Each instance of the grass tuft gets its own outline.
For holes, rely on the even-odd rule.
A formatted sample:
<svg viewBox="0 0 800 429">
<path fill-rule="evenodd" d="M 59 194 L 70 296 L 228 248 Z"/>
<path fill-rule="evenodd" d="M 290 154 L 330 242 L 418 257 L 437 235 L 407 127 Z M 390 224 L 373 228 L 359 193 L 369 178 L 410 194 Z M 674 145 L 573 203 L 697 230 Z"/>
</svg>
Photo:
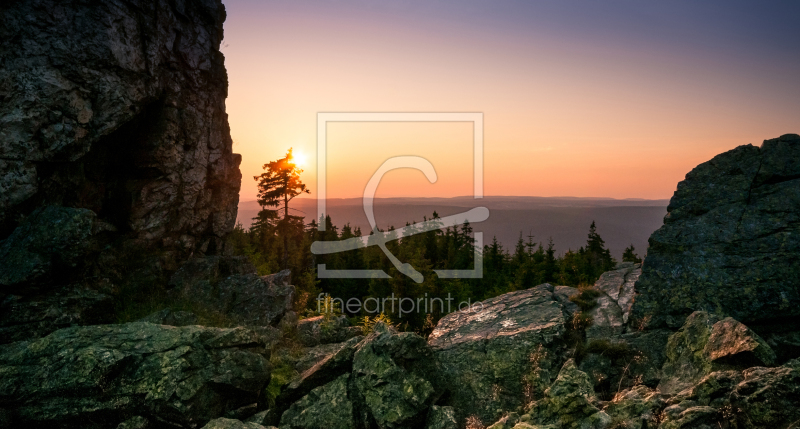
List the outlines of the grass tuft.
<svg viewBox="0 0 800 429">
<path fill-rule="evenodd" d="M 577 305 L 581 310 L 585 312 L 590 310 L 597 306 L 596 298 L 600 297 L 602 294 L 601 292 L 595 289 L 591 288 L 585 288 L 581 289 L 579 293 L 570 297 L 569 300 Z"/>
</svg>

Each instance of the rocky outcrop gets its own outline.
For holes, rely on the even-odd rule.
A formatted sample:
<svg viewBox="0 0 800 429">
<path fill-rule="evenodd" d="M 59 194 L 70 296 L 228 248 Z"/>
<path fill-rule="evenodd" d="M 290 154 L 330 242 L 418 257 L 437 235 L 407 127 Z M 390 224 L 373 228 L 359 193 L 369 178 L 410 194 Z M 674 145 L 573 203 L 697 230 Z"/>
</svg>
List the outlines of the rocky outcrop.
<svg viewBox="0 0 800 429">
<path fill-rule="evenodd" d="M 177 4 L 165 1 L 140 2 L 109 1 L 95 6 L 76 1 L 39 0 L 31 2 L 8 2 L 0 6 L 4 20 L 0 29 L 0 161 L 0 238 L 12 231 L 17 218 L 45 205 L 87 208 L 131 238 L 188 251 L 207 251 L 222 245 L 222 239 L 234 226 L 240 181 L 239 156 L 231 153 L 231 141 L 224 104 L 227 93 L 227 77 L 219 47 L 223 36 L 224 7 L 220 1 L 190 1 Z"/>
<path fill-rule="evenodd" d="M 452 405 L 458 414 L 459 423 L 472 414 L 485 423 L 496 421 L 503 410 L 512 410 L 521 407 L 526 397 L 549 385 L 562 362 L 561 349 L 569 318 L 556 296 L 552 285 L 544 284 L 530 289 L 506 294 L 486 300 L 472 312 L 455 312 L 443 317 L 429 338 L 429 343 L 434 349 L 451 388 L 447 405 Z"/>
<path fill-rule="evenodd" d="M 311 347 L 326 344 L 343 342 L 351 338 L 362 335 L 362 328 L 357 326 L 350 326 L 347 318 L 343 315 L 336 316 L 330 315 L 322 315 L 300 320 L 297 325 L 297 332 L 301 343 L 307 347 Z"/>
<path fill-rule="evenodd" d="M 732 317 L 760 332 L 780 331 L 795 326 L 800 317 L 800 266 L 796 262 L 800 254 L 800 170 L 800 135 L 791 134 L 763 142 L 760 148 L 748 144 L 723 153 L 693 169 L 679 185 L 670 202 L 663 226 L 651 235 L 641 277 L 636 284 L 636 296 L 631 317 L 640 320 L 650 319 L 650 327 L 668 326 L 676 329 L 691 312 L 701 310 Z"/>
<path fill-rule="evenodd" d="M 37 209 L 16 228 L 11 236 L 0 243 L 0 284 L 0 291 L 7 293 L 16 293 L 55 281 L 64 281 L 64 277 L 74 276 L 76 267 L 82 263 L 91 246 L 89 240 L 92 235 L 96 216 L 91 210 L 48 206 Z M 61 278 L 51 278 L 56 275 Z"/>
<path fill-rule="evenodd" d="M 598 280 L 589 291 L 593 295 L 591 308 L 585 309 L 585 314 L 591 321 L 586 330 L 587 338 L 606 338 L 624 333 L 626 330 L 634 295 L 634 285 L 641 272 L 641 264 L 625 262 L 620 264 L 613 270 L 602 274 Z M 558 300 L 573 314 L 579 312 L 577 306 L 569 300 L 582 292 L 578 289 L 565 286 L 558 286 L 555 293 L 562 297 Z M 588 302 L 582 305 L 587 306 Z M 562 298 L 567 296 L 567 300 Z"/>
<path fill-rule="evenodd" d="M 353 357 L 353 381 L 370 414 L 381 428 L 399 428 L 424 425 L 428 410 L 443 392 L 441 369 L 425 339 L 413 333 L 408 332 L 398 333 L 383 324 L 378 324 L 373 332 L 362 341 Z"/>
<path fill-rule="evenodd" d="M 276 325 L 288 313 L 292 311 L 295 288 L 287 283 L 276 283 L 271 276 L 258 276 L 255 267 L 244 257 L 211 256 L 191 259 L 182 265 L 169 281 L 171 296 L 186 302 L 197 302 L 223 314 L 235 324 L 246 326 Z"/>
<path fill-rule="evenodd" d="M 197 316 L 190 312 L 184 311 L 174 311 L 169 308 L 167 308 L 151 314 L 136 321 L 139 322 L 144 322 L 162 325 L 177 326 L 185 326 L 197 324 L 198 319 Z"/>
<path fill-rule="evenodd" d="M 642 385 L 638 385 L 622 392 L 617 393 L 613 399 L 602 409 L 611 417 L 611 421 L 616 423 L 616 427 L 630 429 L 642 429 L 657 428 L 661 417 L 660 411 L 665 407 L 665 401 L 660 393 Z"/>
<path fill-rule="evenodd" d="M 46 335 L 70 320 L 70 324 L 103 323 L 86 313 L 57 308 L 53 296 L 70 296 L 70 306 L 92 308 L 98 299 L 90 295 L 83 304 L 75 302 L 86 287 L 113 297 L 123 289 L 131 290 L 163 287 L 170 274 L 190 255 L 224 253 L 225 238 L 235 223 L 241 175 L 239 171 L 240 156 L 233 153 L 225 106 L 227 79 L 220 47 L 225 10 L 219 0 L 163 1 L 110 1 L 94 4 L 77 1 L 34 0 L 5 2 L 0 5 L 0 188 L 0 301 L 11 294 L 15 315 L 0 311 L 0 327 L 17 323 L 22 337 Z M 38 316 L 43 307 L 71 316 Z M 105 305 L 111 316 L 115 307 Z M 0 343 L 11 337 L 1 335 Z"/>
<path fill-rule="evenodd" d="M 356 427 L 356 413 L 353 402 L 348 396 L 348 375 L 343 375 L 329 383 L 314 389 L 308 394 L 292 405 L 282 416 L 279 428 L 286 429 L 326 428 L 331 429 L 350 429 Z"/>
<path fill-rule="evenodd" d="M 114 305 L 112 297 L 84 287 L 73 285 L 56 291 L 31 295 L 8 295 L 0 303 L 0 344 L 8 343 L 42 337 L 62 328 L 79 325 L 88 325 L 110 323 L 114 322 L 113 315 L 110 310 Z"/>
<path fill-rule="evenodd" d="M 430 409 L 425 429 L 456 429 L 459 427 L 455 415 L 453 407 L 433 405 Z"/>
<path fill-rule="evenodd" d="M 667 360 L 663 368 L 662 378 L 658 388 L 662 393 L 675 394 L 692 385 L 706 375 L 714 371 L 733 369 L 743 369 L 753 366 L 774 364 L 775 354 L 768 344 L 754 332 L 742 324 L 730 318 L 719 321 L 717 317 L 704 312 L 696 312 L 688 317 L 683 327 L 669 338 L 667 346 Z"/>
<path fill-rule="evenodd" d="M 587 374 L 577 369 L 573 360 L 568 360 L 562 368 L 553 384 L 545 392 L 544 398 L 534 402 L 531 406 L 529 412 L 530 418 L 529 422 L 541 425 L 555 425 L 563 429 L 576 428 L 593 428 L 602 429 L 607 427 L 611 420 L 607 413 L 601 411 L 593 404 L 594 392 L 591 382 Z"/>
<path fill-rule="evenodd" d="M 258 401 L 270 377 L 270 365 L 265 356 L 265 342 L 255 333 L 244 328 L 226 329 L 191 326 L 178 328 L 144 323 L 132 323 L 121 325 L 90 326 L 62 329 L 38 340 L 17 342 L 0 347 L 0 416 L 4 417 L 9 427 L 107 428 L 115 426 L 137 416 L 160 426 L 200 427 L 211 419 Z"/>
<path fill-rule="evenodd" d="M 97 236 L 102 234 L 104 224 L 96 219 L 95 213 L 85 209 L 47 206 L 36 209 L 30 216 L 26 217 L 8 238 L 0 242 L 0 324 L 0 344 L 43 336 L 61 328 L 80 324 L 107 323 L 112 321 L 113 300 L 111 296 L 86 287 L 78 283 L 82 273 L 86 268 L 86 257 L 99 249 Z M 55 283 L 61 287 L 51 287 Z"/>
<path fill-rule="evenodd" d="M 444 392 L 444 380 L 433 352 L 424 339 L 413 333 L 401 333 L 379 322 L 366 338 L 353 338 L 341 344 L 327 356 L 287 384 L 261 422 L 275 425 L 282 429 L 297 428 L 381 428 L 432 427 L 451 428 L 455 422 L 454 408 L 433 406 Z"/>
<path fill-rule="evenodd" d="M 708 374 L 678 394 L 668 395 L 643 385 L 638 385 L 617 393 L 612 400 L 605 402 L 595 400 L 588 375 L 578 370 L 570 359 L 564 366 L 555 382 L 548 388 L 544 397 L 532 403 L 524 414 L 518 417 L 519 423 L 513 425 L 513 429 L 600 428 L 662 429 L 765 428 L 793 428 L 800 420 L 800 363 L 795 359 L 775 368 L 755 367 L 742 371 L 734 370 L 717 371 Z M 511 412 L 489 428 L 512 428 L 510 423 L 517 420 L 516 413 Z"/>
<path fill-rule="evenodd" d="M 635 284 L 642 272 L 642 265 L 629 262 L 624 262 L 617 265 L 615 269 L 602 274 L 595 284 L 594 288 L 606 294 L 615 305 L 619 308 L 619 312 L 621 316 L 621 322 L 624 324 L 628 322 L 633 302 L 635 291 Z"/>
<path fill-rule="evenodd" d="M 692 387 L 669 399 L 661 414 L 661 429 L 676 429 L 729 427 L 755 429 L 760 428 L 793 428 L 800 420 L 800 372 L 800 363 L 793 359 L 782 366 L 773 368 L 755 367 L 742 371 L 721 371 L 710 373 Z"/>
<path fill-rule="evenodd" d="M 361 339 L 354 338 L 344 343 L 336 345 L 336 349 L 320 360 L 310 368 L 304 371 L 283 388 L 280 395 L 276 399 L 268 414 L 266 421 L 277 424 L 286 410 L 294 403 L 310 393 L 314 389 L 327 384 L 344 375 L 349 374 L 352 370 L 352 363 L 356 348 Z"/>
</svg>

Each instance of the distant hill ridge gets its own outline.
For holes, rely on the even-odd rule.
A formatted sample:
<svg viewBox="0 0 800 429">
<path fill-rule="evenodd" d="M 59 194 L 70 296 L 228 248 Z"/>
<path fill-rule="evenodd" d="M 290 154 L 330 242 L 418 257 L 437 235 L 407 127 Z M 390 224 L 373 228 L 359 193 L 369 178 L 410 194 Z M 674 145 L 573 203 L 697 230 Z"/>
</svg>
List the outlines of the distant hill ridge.
<svg viewBox="0 0 800 429">
<path fill-rule="evenodd" d="M 424 216 L 430 217 L 434 210 L 441 216 L 464 212 L 463 208 L 482 206 L 489 208 L 490 216 L 487 221 L 474 225 L 475 230 L 484 232 L 484 243 L 490 243 L 494 235 L 506 249 L 513 249 L 521 231 L 526 241 L 528 235 L 533 235 L 533 242 L 546 242 L 552 237 L 559 255 L 568 249 L 576 249 L 585 244 L 590 223 L 595 220 L 599 232 L 613 256 L 619 260 L 625 247 L 633 244 L 641 257 L 645 253 L 649 235 L 661 226 L 669 200 L 623 199 L 584 197 L 491 196 L 478 199 L 469 196 L 446 198 L 375 198 L 375 215 L 379 228 L 386 229 L 390 226 L 401 227 L 407 222 L 421 222 Z M 361 198 L 327 199 L 327 207 L 334 224 L 339 227 L 349 222 L 354 227 L 360 227 L 365 234 L 370 228 L 363 210 Z M 248 228 L 259 209 L 256 200 L 239 202 L 238 222 Z M 295 214 L 305 216 L 307 221 L 316 216 L 316 199 L 310 198 L 298 199 L 293 202 Z"/>
</svg>

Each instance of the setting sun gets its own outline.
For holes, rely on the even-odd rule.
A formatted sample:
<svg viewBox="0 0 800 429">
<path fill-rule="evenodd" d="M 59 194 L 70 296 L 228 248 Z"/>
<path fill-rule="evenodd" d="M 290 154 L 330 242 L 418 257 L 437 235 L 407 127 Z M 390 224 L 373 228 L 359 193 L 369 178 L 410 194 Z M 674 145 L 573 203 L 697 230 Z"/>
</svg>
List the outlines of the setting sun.
<svg viewBox="0 0 800 429">
<path fill-rule="evenodd" d="M 306 164 L 307 159 L 304 153 L 297 151 L 292 154 L 292 158 L 294 162 L 294 164 L 298 167 L 303 168 L 307 165 Z"/>
</svg>

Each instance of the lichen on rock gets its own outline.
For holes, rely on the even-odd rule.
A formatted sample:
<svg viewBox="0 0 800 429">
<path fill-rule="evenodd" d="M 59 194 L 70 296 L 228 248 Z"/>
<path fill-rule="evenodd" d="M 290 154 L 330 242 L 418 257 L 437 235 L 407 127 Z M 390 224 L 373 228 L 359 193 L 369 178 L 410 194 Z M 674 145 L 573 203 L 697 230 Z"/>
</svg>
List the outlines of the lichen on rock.
<svg viewBox="0 0 800 429">
<path fill-rule="evenodd" d="M 552 285 L 544 284 L 526 290 L 509 293 L 483 301 L 482 311 L 454 312 L 442 318 L 428 340 L 443 368 L 445 377 L 453 387 L 449 394 L 449 404 L 454 407 L 461 421 L 469 415 L 477 415 L 482 421 L 489 422 L 496 421 L 504 410 L 513 410 L 522 407 L 526 401 L 525 380 L 533 372 L 540 376 L 544 374 L 546 379 L 536 383 L 548 386 L 560 365 L 560 358 L 569 315 L 560 303 Z"/>
<path fill-rule="evenodd" d="M 745 145 L 718 155 L 693 169 L 678 186 L 670 202 L 663 226 L 651 235 L 642 273 L 636 284 L 637 294 L 631 315 L 636 320 L 648 319 L 651 327 L 679 327 L 692 311 L 707 311 L 723 317 L 729 316 L 751 327 L 763 326 L 765 330 L 783 330 L 786 321 L 800 319 L 800 266 L 796 262 L 800 252 L 800 225 L 797 208 L 800 200 L 800 135 L 789 134 L 764 142 L 760 147 Z"/>
<path fill-rule="evenodd" d="M 35 341 L 24 341 L 0 346 L 0 405 L 14 426 L 103 427 L 116 426 L 129 416 L 146 414 L 174 424 L 190 426 L 204 423 L 229 411 L 257 401 L 270 376 L 270 364 L 264 356 L 265 344 L 257 334 L 242 328 L 232 329 L 206 328 L 197 326 L 171 327 L 146 323 L 65 328 Z"/>
<path fill-rule="evenodd" d="M 527 413 L 533 423 L 544 425 L 549 424 L 564 428 L 581 428 L 604 429 L 609 425 L 611 418 L 593 403 L 594 393 L 593 386 L 587 374 L 577 369 L 573 360 L 571 359 L 565 363 L 554 382 L 545 392 L 545 397 L 531 404 Z"/>
</svg>

